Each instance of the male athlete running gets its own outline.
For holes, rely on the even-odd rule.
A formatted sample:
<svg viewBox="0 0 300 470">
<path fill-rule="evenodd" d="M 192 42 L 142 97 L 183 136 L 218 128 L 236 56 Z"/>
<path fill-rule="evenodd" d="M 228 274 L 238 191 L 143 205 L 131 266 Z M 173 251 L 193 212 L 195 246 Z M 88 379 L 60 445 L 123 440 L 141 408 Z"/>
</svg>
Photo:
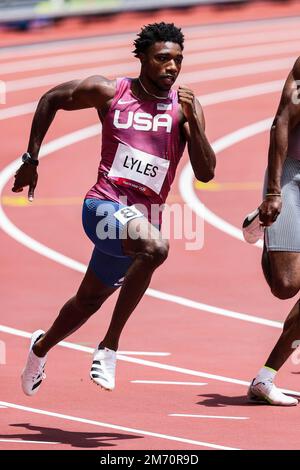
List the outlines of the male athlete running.
<svg viewBox="0 0 300 470">
<path fill-rule="evenodd" d="M 37 173 L 38 155 L 44 137 L 59 108 L 68 111 L 95 107 L 102 123 L 102 150 L 97 182 L 87 193 L 83 206 L 83 225 L 86 233 L 95 245 L 87 271 L 76 295 L 64 305 L 55 321 L 48 331 L 39 330 L 33 333 L 27 362 L 22 374 L 22 388 L 27 395 L 35 395 L 42 382 L 47 354 L 52 347 L 75 331 L 93 315 L 116 289 L 121 286 L 108 331 L 95 351 L 90 375 L 93 381 L 106 390 L 112 390 L 115 385 L 116 354 L 122 329 L 148 287 L 154 270 L 166 260 L 168 253 L 168 242 L 160 236 L 161 213 L 150 210 L 164 203 L 174 178 L 177 166 L 187 142 L 190 160 L 196 178 L 207 183 L 214 175 L 215 155 L 205 135 L 205 123 L 202 109 L 192 90 L 182 85 L 176 91 L 171 89 L 180 71 L 183 58 L 183 33 L 173 24 L 161 23 L 144 26 L 134 43 L 134 54 L 141 62 L 139 78 L 122 78 L 110 80 L 100 76 L 92 76 L 82 81 L 76 80 L 55 87 L 42 96 L 33 119 L 28 149 L 23 156 L 23 164 L 16 173 L 13 191 L 18 192 L 29 186 L 28 198 L 32 201 L 38 177 Z M 110 237 L 104 237 L 101 223 L 105 222 Z"/>
<path fill-rule="evenodd" d="M 249 240 L 249 229 L 252 242 L 257 241 L 251 235 L 251 224 L 259 237 L 259 226 L 256 221 L 258 217 L 261 224 L 265 229 L 265 241 L 262 259 L 263 272 L 273 294 L 280 299 L 292 298 L 299 293 L 300 285 L 300 103 L 298 90 L 300 85 L 300 56 L 288 76 L 282 94 L 280 103 L 271 129 L 268 165 L 265 181 L 264 192 L 264 200 L 259 208 L 258 215 L 248 216 L 244 223 L 245 236 Z M 264 401 L 272 405 L 292 406 L 298 404 L 298 399 L 285 395 L 273 384 L 276 373 L 295 349 L 295 341 L 300 339 L 300 315 L 299 298 L 296 303 L 285 321 L 282 333 L 264 366 L 253 380 L 248 392 L 248 398 L 252 401 Z"/>
</svg>

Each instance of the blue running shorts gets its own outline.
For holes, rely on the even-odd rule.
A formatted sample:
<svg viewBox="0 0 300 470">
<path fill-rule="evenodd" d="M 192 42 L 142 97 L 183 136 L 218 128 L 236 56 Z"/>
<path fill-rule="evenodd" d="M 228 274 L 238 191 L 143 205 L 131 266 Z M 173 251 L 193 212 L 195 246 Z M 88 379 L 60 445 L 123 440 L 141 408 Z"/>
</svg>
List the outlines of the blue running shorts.
<svg viewBox="0 0 300 470">
<path fill-rule="evenodd" d="M 82 214 L 82 221 L 85 232 L 90 239 L 95 245 L 89 265 L 101 282 L 110 287 L 117 287 L 121 286 L 125 275 L 133 261 L 133 258 L 125 255 L 123 251 L 121 235 L 127 222 L 137 217 L 143 217 L 143 214 L 134 208 L 115 202 L 109 200 L 93 199 L 84 199 Z"/>
</svg>

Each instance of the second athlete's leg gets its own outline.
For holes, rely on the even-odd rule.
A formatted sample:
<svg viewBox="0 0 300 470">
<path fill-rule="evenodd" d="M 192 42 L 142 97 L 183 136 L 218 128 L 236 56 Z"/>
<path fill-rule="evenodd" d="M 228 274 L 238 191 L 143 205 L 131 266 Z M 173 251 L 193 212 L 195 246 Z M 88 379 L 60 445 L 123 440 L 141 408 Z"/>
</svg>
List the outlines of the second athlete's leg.
<svg viewBox="0 0 300 470">
<path fill-rule="evenodd" d="M 287 360 L 294 351 L 295 349 L 294 345 L 296 340 L 300 340 L 300 307 L 299 300 L 297 300 L 296 304 L 295 304 L 284 323 L 283 331 L 265 364 L 265 366 L 273 369 L 278 371 Z"/>
<path fill-rule="evenodd" d="M 248 397 L 252 401 L 260 401 L 261 399 L 268 402 L 273 405 L 292 406 L 298 403 L 297 399 L 285 395 L 277 389 L 273 382 L 278 371 L 294 351 L 293 346 L 294 341 L 300 338 L 300 315 L 299 300 L 298 300 L 285 321 L 282 333 L 265 364 L 260 370 L 252 383 L 248 392 Z M 268 252 L 264 247 L 262 262 L 263 271 L 266 279 L 274 295 L 282 299 L 286 299 L 294 296 L 299 292 L 300 284 L 300 253 L 292 252 L 280 252 L 272 251 Z"/>
<path fill-rule="evenodd" d="M 274 252 L 264 252 L 262 264 L 265 275 L 273 294 L 280 299 L 287 299 L 293 297 L 299 292 L 300 286 L 300 253 L 284 252 Z M 292 353 L 294 351 L 293 346 L 294 341 L 300 338 L 300 318 L 299 299 L 290 312 L 284 323 L 283 331 L 278 341 L 272 351 L 266 363 L 266 366 L 278 371 Z"/>
</svg>

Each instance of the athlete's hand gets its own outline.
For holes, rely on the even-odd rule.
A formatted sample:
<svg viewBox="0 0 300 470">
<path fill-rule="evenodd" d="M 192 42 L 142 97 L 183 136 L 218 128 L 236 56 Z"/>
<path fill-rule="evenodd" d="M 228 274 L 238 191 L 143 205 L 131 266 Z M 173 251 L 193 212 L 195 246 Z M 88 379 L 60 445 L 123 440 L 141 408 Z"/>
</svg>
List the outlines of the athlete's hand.
<svg viewBox="0 0 300 470">
<path fill-rule="evenodd" d="M 35 188 L 37 184 L 38 179 L 38 175 L 36 166 L 28 163 L 24 163 L 20 167 L 15 174 L 15 178 L 14 185 L 12 189 L 13 192 L 22 192 L 24 187 L 29 186 L 28 195 L 28 199 L 31 203 L 33 201 Z"/>
<path fill-rule="evenodd" d="M 267 227 L 272 225 L 276 220 L 281 211 L 282 205 L 281 197 L 279 196 L 270 196 L 265 198 L 265 199 L 262 203 L 259 208 L 259 219 L 263 226 Z"/>
<path fill-rule="evenodd" d="M 193 116 L 195 116 L 196 112 L 195 101 L 195 96 L 193 91 L 187 87 L 185 86 L 179 86 L 178 91 L 178 100 L 181 105 L 183 113 L 187 121 Z"/>
</svg>

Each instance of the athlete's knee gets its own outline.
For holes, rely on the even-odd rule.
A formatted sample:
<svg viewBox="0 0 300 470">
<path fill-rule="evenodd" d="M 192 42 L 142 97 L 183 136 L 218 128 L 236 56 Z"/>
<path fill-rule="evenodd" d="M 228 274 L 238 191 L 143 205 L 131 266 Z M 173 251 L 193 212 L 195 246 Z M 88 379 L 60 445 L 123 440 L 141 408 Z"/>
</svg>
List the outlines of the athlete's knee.
<svg viewBox="0 0 300 470">
<path fill-rule="evenodd" d="M 287 278 L 283 277 L 281 279 L 277 279 L 272 282 L 271 290 L 274 296 L 280 299 L 285 300 L 294 297 L 298 292 L 300 287 L 299 284 Z"/>
<path fill-rule="evenodd" d="M 167 259 L 169 250 L 169 244 L 167 240 L 146 240 L 144 248 L 144 257 L 145 263 L 149 265 L 151 268 L 155 268 L 159 266 Z"/>
</svg>

